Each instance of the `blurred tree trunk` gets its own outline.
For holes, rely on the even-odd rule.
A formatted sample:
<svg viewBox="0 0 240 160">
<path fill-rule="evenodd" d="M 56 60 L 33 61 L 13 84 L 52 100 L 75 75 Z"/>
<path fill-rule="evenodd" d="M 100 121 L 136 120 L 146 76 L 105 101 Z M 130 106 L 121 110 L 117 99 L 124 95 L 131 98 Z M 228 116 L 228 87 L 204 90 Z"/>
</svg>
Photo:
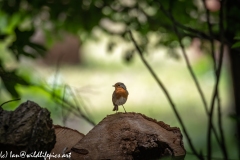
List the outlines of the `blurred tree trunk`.
<svg viewBox="0 0 240 160">
<path fill-rule="evenodd" d="M 231 65 L 232 78 L 233 86 L 234 97 L 236 116 L 238 117 L 236 121 L 238 137 L 238 142 L 239 156 L 239 160 L 240 158 L 240 123 L 238 119 L 239 119 L 240 115 L 240 54 L 239 50 L 235 49 L 232 49 L 230 45 L 229 48 L 229 54 Z M 225 36 L 230 44 L 233 44 L 237 41 L 233 39 L 236 35 L 236 31 L 239 30 L 240 24 L 238 25 L 235 24 L 238 22 L 240 22 L 240 18 L 238 13 L 237 15 L 238 10 L 239 12 L 240 0 L 234 1 L 228 1 L 230 0 L 226 1 L 226 14 L 225 16 L 227 24 L 226 30 L 225 32 Z"/>
<path fill-rule="evenodd" d="M 238 143 L 239 151 L 240 149 L 240 124 L 239 120 L 240 114 L 240 107 L 239 109 L 240 103 L 240 52 L 239 52 L 235 50 L 231 49 L 230 51 L 230 55 L 231 67 L 232 74 L 233 90 L 234 94 L 235 110 L 237 119 L 236 121 L 236 125 L 238 136 Z M 239 158 L 240 160 L 240 156 L 239 154 Z M 240 151 L 239 152 L 240 155 Z"/>
</svg>

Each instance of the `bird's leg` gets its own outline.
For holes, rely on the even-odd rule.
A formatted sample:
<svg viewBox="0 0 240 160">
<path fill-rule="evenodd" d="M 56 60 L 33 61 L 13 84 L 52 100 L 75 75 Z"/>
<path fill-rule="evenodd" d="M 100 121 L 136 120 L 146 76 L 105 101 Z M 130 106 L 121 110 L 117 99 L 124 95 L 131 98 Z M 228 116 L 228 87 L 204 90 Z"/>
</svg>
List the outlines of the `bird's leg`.
<svg viewBox="0 0 240 160">
<path fill-rule="evenodd" d="M 124 109 L 125 113 L 127 113 L 123 105 L 122 105 Z"/>
</svg>

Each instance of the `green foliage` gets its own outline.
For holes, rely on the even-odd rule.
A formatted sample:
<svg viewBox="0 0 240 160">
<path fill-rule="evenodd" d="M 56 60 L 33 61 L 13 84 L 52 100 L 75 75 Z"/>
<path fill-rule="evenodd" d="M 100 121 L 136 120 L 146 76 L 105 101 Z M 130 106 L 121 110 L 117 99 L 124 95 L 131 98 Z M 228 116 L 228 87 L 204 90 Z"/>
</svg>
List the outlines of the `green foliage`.
<svg viewBox="0 0 240 160">
<path fill-rule="evenodd" d="M 12 50 L 12 52 L 18 61 L 20 56 L 24 56 L 32 58 L 36 58 L 40 54 L 42 57 L 46 50 L 45 47 L 42 46 L 38 44 L 34 43 L 31 42 L 30 39 L 34 32 L 34 30 L 26 31 L 20 31 L 17 27 L 15 30 L 15 35 L 16 39 L 15 40 L 9 47 L 10 50 Z"/>
<path fill-rule="evenodd" d="M 240 48 L 240 36 L 235 36 L 234 39 L 238 42 L 235 42 L 232 46 L 232 48 Z"/>
<path fill-rule="evenodd" d="M 0 76 L 5 87 L 8 92 L 14 97 L 19 97 L 19 95 L 16 89 L 16 87 L 18 84 L 27 86 L 30 85 L 28 81 L 26 81 L 23 77 L 19 76 L 16 74 L 16 70 L 15 69 L 13 70 L 4 70 L 0 59 Z"/>
<path fill-rule="evenodd" d="M 232 45 L 232 48 L 240 48 L 240 41 L 237 42 Z"/>
<path fill-rule="evenodd" d="M 1 35 L 8 34 L 15 34 L 16 39 L 10 47 L 14 55 L 18 58 L 21 56 L 36 57 L 35 53 L 39 53 L 41 56 L 44 52 L 44 48 L 28 42 L 36 28 L 41 27 L 49 37 L 59 34 L 63 30 L 77 34 L 88 34 L 84 37 L 91 37 L 92 30 L 97 27 L 110 34 L 120 36 L 126 41 L 130 40 L 123 34 L 130 29 L 136 31 L 139 35 L 141 40 L 145 40 L 140 43 L 141 48 L 147 48 L 148 42 L 148 36 L 149 32 L 153 32 L 160 37 L 155 44 L 160 45 L 169 46 L 172 48 L 178 47 L 178 45 L 172 45 L 172 42 L 177 40 L 173 27 L 170 14 L 172 15 L 174 20 L 185 27 L 178 28 L 182 38 L 187 37 L 191 38 L 199 36 L 199 33 L 190 32 L 186 27 L 193 28 L 204 33 L 208 32 L 207 22 L 201 17 L 205 16 L 205 11 L 197 1 L 177 0 L 163 0 L 159 2 L 150 0 L 126 1 L 112 0 L 114 1 L 92 0 L 63 0 L 59 1 L 49 0 L 37 0 L 33 1 L 27 0 L 2 0 L 0 3 L 1 10 L 0 15 Z M 121 24 L 123 28 L 117 31 L 111 29 L 102 22 L 103 19 L 111 21 L 115 25 Z M 239 12 L 239 8 L 236 7 L 229 11 L 229 15 L 238 18 L 235 14 Z M 30 23 L 31 29 L 26 31 L 26 28 L 20 28 L 26 20 Z M 219 34 L 217 23 L 213 25 L 213 31 L 216 36 Z M 24 44 L 33 48 L 31 53 L 24 51 Z M 216 13 L 212 13 L 210 18 L 216 22 L 218 18 Z M 235 23 L 230 26 L 234 29 L 239 28 L 237 23 Z"/>
</svg>

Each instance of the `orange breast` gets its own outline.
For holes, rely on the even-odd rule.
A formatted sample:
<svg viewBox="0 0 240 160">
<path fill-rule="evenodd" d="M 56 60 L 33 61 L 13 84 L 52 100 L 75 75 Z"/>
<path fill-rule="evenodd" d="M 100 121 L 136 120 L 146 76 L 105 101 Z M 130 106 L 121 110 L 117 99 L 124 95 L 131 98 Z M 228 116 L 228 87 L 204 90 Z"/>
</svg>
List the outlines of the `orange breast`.
<svg viewBox="0 0 240 160">
<path fill-rule="evenodd" d="M 119 99 L 121 97 L 127 98 L 128 96 L 128 91 L 127 91 L 120 87 L 119 87 L 115 89 L 116 98 Z"/>
</svg>

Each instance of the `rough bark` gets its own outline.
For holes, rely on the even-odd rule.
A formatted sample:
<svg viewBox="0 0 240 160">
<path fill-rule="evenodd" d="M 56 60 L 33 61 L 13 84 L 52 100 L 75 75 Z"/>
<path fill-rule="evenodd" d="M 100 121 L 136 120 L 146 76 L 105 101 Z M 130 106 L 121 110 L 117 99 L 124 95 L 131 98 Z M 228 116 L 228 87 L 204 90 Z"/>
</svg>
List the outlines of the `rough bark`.
<svg viewBox="0 0 240 160">
<path fill-rule="evenodd" d="M 55 143 L 55 138 L 54 129 L 52 125 L 52 119 L 50 118 L 50 114 L 48 110 L 40 107 L 39 105 L 30 101 L 26 101 L 28 102 L 23 103 L 14 111 L 10 111 L 0 110 L 0 151 L 5 151 L 12 152 L 18 155 L 21 151 L 25 151 L 27 153 L 31 153 L 40 151 L 44 152 L 46 151 L 49 153 L 52 149 Z"/>
<path fill-rule="evenodd" d="M 170 157 L 174 159 L 183 159 L 186 153 L 183 145 L 182 136 L 180 129 L 176 127 L 171 127 L 163 122 L 157 122 L 156 120 L 149 118 L 144 115 L 135 113 L 116 113 L 118 114 L 109 115 L 104 119 L 96 126 L 84 137 L 71 149 L 72 155 L 72 160 L 83 159 L 87 159 L 91 160 L 96 159 L 107 160 L 137 159 L 141 160 L 146 159 L 156 159 L 161 158 L 166 156 Z"/>
</svg>

